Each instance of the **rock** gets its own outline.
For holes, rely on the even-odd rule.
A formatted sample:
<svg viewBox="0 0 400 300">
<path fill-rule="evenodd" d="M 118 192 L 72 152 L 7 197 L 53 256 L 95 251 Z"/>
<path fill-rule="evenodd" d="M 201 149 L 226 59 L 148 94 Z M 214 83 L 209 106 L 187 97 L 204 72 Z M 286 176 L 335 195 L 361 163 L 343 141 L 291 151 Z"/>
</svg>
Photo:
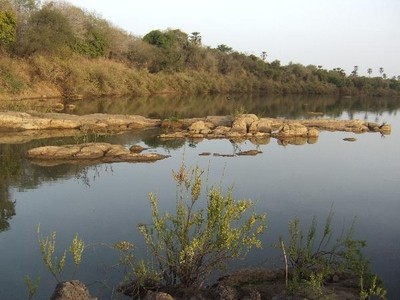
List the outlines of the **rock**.
<svg viewBox="0 0 400 300">
<path fill-rule="evenodd" d="M 225 284 L 219 284 L 217 288 L 216 287 L 216 292 L 218 296 L 218 299 L 229 300 L 239 300 L 239 294 L 237 290 L 233 287 L 229 285 Z"/>
<path fill-rule="evenodd" d="M 255 121 L 251 124 L 249 128 L 249 132 L 256 133 L 271 133 L 272 131 L 272 121 L 269 119 L 264 119 L 266 118 Z"/>
<path fill-rule="evenodd" d="M 352 142 L 357 141 L 357 139 L 353 137 L 346 137 L 348 138 L 343 138 L 344 141 Z"/>
<path fill-rule="evenodd" d="M 378 132 L 379 130 L 380 125 L 377 123 L 372 122 L 368 122 L 364 124 L 368 127 L 368 129 L 371 131 Z"/>
<path fill-rule="evenodd" d="M 273 134 L 273 136 L 281 138 L 296 137 L 305 137 L 308 135 L 308 131 L 307 127 L 299 123 L 286 123 L 280 128 L 278 132 Z"/>
<path fill-rule="evenodd" d="M 231 130 L 232 133 L 245 134 L 247 133 L 247 124 L 245 119 L 239 118 L 235 120 L 234 119 Z"/>
<path fill-rule="evenodd" d="M 246 151 L 242 151 L 237 153 L 237 155 L 246 156 L 254 156 L 262 153 L 261 151 L 257 150 L 248 150 Z"/>
<path fill-rule="evenodd" d="M 234 119 L 230 116 L 209 116 L 206 118 L 206 122 L 208 123 L 212 123 L 213 125 L 214 126 L 209 128 L 212 128 L 218 127 L 220 126 L 227 127 L 231 127 L 233 120 Z"/>
<path fill-rule="evenodd" d="M 209 152 L 203 152 L 198 155 L 200 156 L 209 156 L 212 154 Z"/>
<path fill-rule="evenodd" d="M 313 128 L 309 128 L 307 134 L 308 137 L 311 138 L 309 137 L 315 138 L 319 136 L 319 131 L 317 129 Z"/>
<path fill-rule="evenodd" d="M 166 119 L 168 120 L 163 120 L 161 124 L 161 128 L 174 130 L 183 129 L 184 127 L 184 123 L 182 121 L 178 120 L 170 120 Z"/>
<path fill-rule="evenodd" d="M 188 128 L 191 133 L 199 133 L 203 130 L 206 129 L 206 126 L 204 122 L 202 121 L 198 121 L 194 123 L 189 126 L 189 128 Z"/>
<path fill-rule="evenodd" d="M 248 132 L 248 130 L 253 122 L 258 121 L 258 117 L 256 115 L 252 114 L 242 114 L 244 115 L 239 115 L 239 116 L 235 118 L 232 124 L 232 128 L 231 131 L 234 132 L 242 133 L 243 134 Z"/>
<path fill-rule="evenodd" d="M 230 133 L 231 128 L 229 127 L 223 126 L 219 126 L 217 127 L 213 130 L 213 134 L 216 135 L 221 135 L 225 136 L 229 131 Z"/>
<path fill-rule="evenodd" d="M 10 130 L 11 131 L 36 130 L 59 129 L 79 129 L 84 128 L 96 131 L 112 130 L 115 131 L 124 131 L 134 129 L 153 127 L 158 127 L 161 125 L 161 121 L 157 119 L 149 119 L 141 116 L 129 115 L 117 115 L 97 114 L 85 115 L 81 116 L 59 113 L 37 113 L 33 112 L 29 114 L 28 113 L 8 112 L 0 112 L 0 131 Z"/>
<path fill-rule="evenodd" d="M 143 152 L 143 151 L 148 149 L 149 148 L 145 148 L 139 145 L 132 145 L 129 149 L 131 152 L 135 153 L 139 153 Z"/>
<path fill-rule="evenodd" d="M 247 125 L 248 126 L 249 126 L 254 122 L 259 120 L 259 118 L 254 114 L 242 114 L 237 117 L 237 119 L 241 119 L 245 121 Z"/>
<path fill-rule="evenodd" d="M 383 123 L 385 124 L 383 124 L 380 126 L 379 127 L 379 132 L 381 132 L 383 134 L 390 134 L 391 132 L 391 125 L 387 124 Z"/>
<path fill-rule="evenodd" d="M 57 284 L 57 285 L 50 299 L 53 300 L 93 300 L 98 299 L 90 296 L 88 289 L 83 283 L 77 280 L 73 280 L 71 281 L 61 282 Z"/>
<path fill-rule="evenodd" d="M 74 161 L 78 161 L 103 162 L 107 163 L 112 162 L 150 162 L 162 159 L 169 157 L 168 156 L 155 153 L 141 154 L 131 152 L 130 150 L 121 145 L 116 145 L 105 143 L 87 143 L 89 144 L 76 145 L 54 146 L 50 146 L 40 147 L 32 149 L 27 152 L 27 157 L 35 162 L 46 161 L 52 161 L 54 166 L 61 163 L 70 163 Z"/>
<path fill-rule="evenodd" d="M 159 138 L 164 139 L 181 139 L 186 137 L 186 134 L 183 132 L 176 132 L 168 134 L 163 134 L 159 135 Z"/>
<path fill-rule="evenodd" d="M 170 294 L 162 292 L 156 292 L 149 290 L 146 294 L 144 298 L 144 300 L 174 300 L 175 298 L 170 295 Z"/>
</svg>

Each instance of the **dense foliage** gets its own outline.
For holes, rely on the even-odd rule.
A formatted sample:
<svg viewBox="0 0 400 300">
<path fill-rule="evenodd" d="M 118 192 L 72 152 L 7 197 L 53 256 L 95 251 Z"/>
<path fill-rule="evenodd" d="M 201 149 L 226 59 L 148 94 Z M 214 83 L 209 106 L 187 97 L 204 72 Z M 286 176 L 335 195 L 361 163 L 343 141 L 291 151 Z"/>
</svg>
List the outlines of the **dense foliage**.
<svg viewBox="0 0 400 300">
<path fill-rule="evenodd" d="M 358 75 L 358 67 L 348 76 L 340 67 L 329 71 L 318 66 L 290 63 L 284 67 L 278 60 L 269 62 L 265 51 L 258 56 L 238 52 L 223 43 L 214 48 L 202 45 L 202 38 L 199 32 L 188 34 L 178 29 L 152 30 L 142 38 L 126 33 L 95 14 L 85 11 L 66 2 L 46 2 L 42 4 L 34 0 L 0 0 L 0 50 L 3 54 L 0 58 L 0 96 L 38 96 L 39 90 L 47 89 L 49 93 L 70 96 L 76 94 L 90 95 L 109 94 L 141 94 L 167 92 L 184 93 L 246 93 L 253 92 L 281 94 L 328 94 L 339 93 L 343 95 L 394 95 L 400 93 L 400 84 L 399 77 L 387 78 L 383 68 L 379 69 L 380 77 L 370 77 L 372 69 L 368 70 L 369 77 Z"/>
</svg>

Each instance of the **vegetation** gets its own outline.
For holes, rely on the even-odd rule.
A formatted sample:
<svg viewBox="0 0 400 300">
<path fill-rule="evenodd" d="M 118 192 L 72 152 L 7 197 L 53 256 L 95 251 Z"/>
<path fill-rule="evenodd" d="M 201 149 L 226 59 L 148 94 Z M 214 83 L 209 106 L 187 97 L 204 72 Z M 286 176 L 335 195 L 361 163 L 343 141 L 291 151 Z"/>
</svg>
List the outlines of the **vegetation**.
<svg viewBox="0 0 400 300">
<path fill-rule="evenodd" d="M 60 257 L 56 257 L 56 232 L 52 232 L 49 236 L 43 237 L 40 233 L 40 227 L 38 224 L 37 230 L 37 234 L 39 246 L 43 261 L 45 266 L 59 284 L 62 280 L 62 275 L 66 263 L 67 255 L 67 250 L 63 251 Z M 74 262 L 74 272 L 72 277 L 74 277 L 82 259 L 82 255 L 85 247 L 83 240 L 78 237 L 78 235 L 75 235 L 68 250 L 72 257 Z"/>
<path fill-rule="evenodd" d="M 253 247 L 261 247 L 261 242 L 258 238 L 265 230 L 265 222 L 266 216 L 247 212 L 254 204 L 249 200 L 234 200 L 231 190 L 225 194 L 216 186 L 206 191 L 207 204 L 205 209 L 200 208 L 202 191 L 203 172 L 197 167 L 189 171 L 183 163 L 180 170 L 172 174 L 178 186 L 178 192 L 175 215 L 165 212 L 160 214 L 157 197 L 153 194 L 149 195 L 152 212 L 152 224 L 148 225 L 143 224 L 138 227 L 142 234 L 155 262 L 155 269 L 150 273 L 143 267 L 150 264 L 142 262 L 139 266 L 142 271 L 138 274 L 136 266 L 134 275 L 139 276 L 139 282 L 144 282 L 147 277 L 152 274 L 151 278 L 157 279 L 159 285 L 170 286 L 201 287 L 208 278 L 211 273 L 225 268 L 228 261 L 241 258 Z"/>
<path fill-rule="evenodd" d="M 366 242 L 354 239 L 354 222 L 347 231 L 343 231 L 342 235 L 333 240 L 332 223 L 333 215 L 331 211 L 327 218 L 322 232 L 318 240 L 318 230 L 316 218 L 314 217 L 306 235 L 301 228 L 299 219 L 295 219 L 289 223 L 289 228 L 290 238 L 286 248 L 283 240 L 281 239 L 280 246 L 284 254 L 286 266 L 286 284 L 290 292 L 298 294 L 301 289 L 312 291 L 320 298 L 323 294 L 323 288 L 326 283 L 336 276 L 343 274 L 355 277 L 359 280 L 360 299 L 366 299 L 372 296 L 376 296 L 382 299 L 386 299 L 386 291 L 378 277 L 371 272 L 369 262 L 362 254 L 362 248 L 366 247 Z M 290 280 L 288 280 L 288 273 L 290 273 Z"/>
<path fill-rule="evenodd" d="M 34 0 L 0 0 L 0 98 L 55 96 L 73 97 L 79 95 L 89 96 L 94 95 L 129 94 L 141 95 L 168 92 L 185 94 L 237 93 L 306 94 L 323 94 L 398 95 L 400 91 L 400 83 L 397 77 L 387 79 L 383 67 L 379 68 L 380 77 L 370 77 L 372 69 L 368 69 L 368 77 L 358 75 L 358 66 L 348 77 L 341 68 L 326 70 L 319 66 L 306 66 L 290 63 L 285 67 L 278 61 L 268 62 L 266 50 L 258 56 L 238 52 L 227 45 L 222 44 L 212 48 L 202 45 L 202 37 L 200 32 L 186 33 L 178 29 L 152 30 L 142 38 L 130 35 L 94 14 L 83 10 L 65 2 L 47 2 L 43 4 Z"/>
</svg>

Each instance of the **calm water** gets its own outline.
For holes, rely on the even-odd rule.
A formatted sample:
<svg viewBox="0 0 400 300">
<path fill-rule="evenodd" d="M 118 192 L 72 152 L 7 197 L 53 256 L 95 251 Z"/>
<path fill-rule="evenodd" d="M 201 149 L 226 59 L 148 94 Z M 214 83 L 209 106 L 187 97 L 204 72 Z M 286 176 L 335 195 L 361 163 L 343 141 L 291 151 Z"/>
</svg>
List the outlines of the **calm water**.
<svg viewBox="0 0 400 300">
<path fill-rule="evenodd" d="M 182 99 L 165 98 L 106 100 L 76 103 L 76 113 L 81 114 L 94 112 L 139 114 L 154 117 L 184 117 L 231 113 L 242 109 L 267 116 L 306 118 L 308 111 L 323 111 L 327 116 L 345 119 L 356 118 L 392 124 L 392 134 L 384 137 L 375 133 L 358 135 L 340 132 L 322 132 L 316 144 L 280 146 L 274 138 L 266 145 L 253 145 L 249 141 L 234 145 L 227 140 L 204 141 L 197 143 L 186 141 L 159 142 L 155 137 L 157 130 L 130 133 L 106 138 L 108 141 L 126 145 L 139 144 L 151 146 L 155 152 L 172 155 L 168 159 L 151 164 L 118 163 L 93 166 L 65 165 L 54 167 L 38 167 L 23 159 L 23 153 L 30 148 L 47 144 L 74 143 L 74 139 L 40 139 L 12 144 L 0 143 L 0 217 L 0 299 L 27 299 L 27 290 L 22 280 L 26 274 L 33 278 L 40 274 L 41 282 L 37 299 L 48 299 L 56 283 L 42 265 L 36 238 L 35 227 L 40 223 L 43 234 L 57 231 L 59 249 L 65 248 L 77 232 L 89 245 L 77 277 L 89 285 L 91 292 L 101 299 L 123 299 L 113 294 L 111 287 L 124 277 L 122 271 L 114 266 L 118 261 L 117 253 L 106 246 L 122 240 L 133 241 L 138 247 L 138 256 L 146 255 L 141 237 L 136 230 L 137 223 L 148 223 L 150 214 L 147 196 L 148 192 L 156 192 L 159 196 L 161 209 L 174 210 L 176 192 L 170 171 L 178 169 L 184 156 L 186 164 L 210 169 L 210 183 L 218 184 L 222 181 L 225 187 L 233 186 L 235 198 L 249 198 L 255 201 L 257 211 L 268 213 L 268 229 L 263 237 L 264 249 L 253 252 L 241 265 L 281 266 L 281 257 L 270 245 L 277 242 L 279 235 L 286 235 L 289 220 L 298 216 L 307 226 L 315 215 L 322 224 L 333 204 L 335 229 L 340 232 L 344 224 L 349 226 L 356 215 L 356 237 L 367 240 L 366 255 L 371 258 L 373 270 L 381 276 L 389 290 L 389 299 L 400 299 L 400 139 L 398 114 L 400 110 L 400 99 L 340 99 L 327 97 L 317 98 L 256 98 L 250 99 L 221 97 L 217 98 L 189 98 L 187 103 Z M 198 156 L 203 152 L 231 154 L 236 150 L 257 149 L 264 153 L 255 157 L 230 157 Z M 355 136 L 358 140 L 353 143 L 344 142 L 342 138 Z M 67 269 L 64 277 L 69 280 L 73 270 Z"/>
</svg>

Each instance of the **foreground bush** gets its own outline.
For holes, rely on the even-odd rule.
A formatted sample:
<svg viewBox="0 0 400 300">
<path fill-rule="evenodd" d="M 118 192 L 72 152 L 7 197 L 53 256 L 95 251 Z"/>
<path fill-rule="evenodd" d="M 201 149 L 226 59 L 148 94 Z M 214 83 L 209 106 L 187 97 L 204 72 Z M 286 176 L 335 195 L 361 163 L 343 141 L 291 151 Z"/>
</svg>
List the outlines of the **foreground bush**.
<svg viewBox="0 0 400 300">
<path fill-rule="evenodd" d="M 256 247 L 261 248 L 259 237 L 266 228 L 265 224 L 266 216 L 247 212 L 253 208 L 253 203 L 249 200 L 234 200 L 231 190 L 225 193 L 218 187 L 212 187 L 204 193 L 206 206 L 200 204 L 202 200 L 202 189 L 203 171 L 196 167 L 190 171 L 183 164 L 179 171 L 172 174 L 178 186 L 178 194 L 175 214 L 165 213 L 160 213 L 158 206 L 158 198 L 153 194 L 149 195 L 152 212 L 152 225 L 140 225 L 139 228 L 155 261 L 155 268 L 150 272 L 146 272 L 145 267 L 149 265 L 142 262 L 135 272 L 140 282 L 145 282 L 143 276 L 150 276 L 154 280 L 158 280 L 158 284 L 172 286 L 178 285 L 186 287 L 201 287 L 213 271 L 224 269 L 230 260 L 244 257 L 251 248 Z"/>
</svg>

